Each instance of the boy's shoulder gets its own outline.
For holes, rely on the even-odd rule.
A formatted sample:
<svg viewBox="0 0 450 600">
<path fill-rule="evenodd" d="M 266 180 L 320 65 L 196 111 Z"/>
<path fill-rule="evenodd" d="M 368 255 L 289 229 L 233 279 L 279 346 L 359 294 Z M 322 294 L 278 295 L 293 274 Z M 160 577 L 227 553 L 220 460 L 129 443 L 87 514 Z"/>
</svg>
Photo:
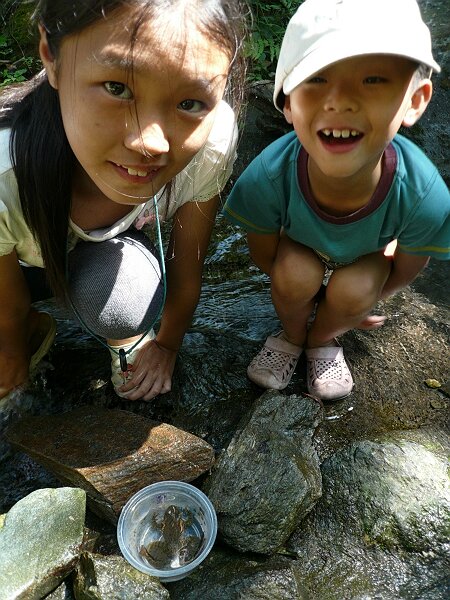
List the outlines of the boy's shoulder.
<svg viewBox="0 0 450 600">
<path fill-rule="evenodd" d="M 424 206 L 429 211 L 440 210 L 445 206 L 448 212 L 450 205 L 450 196 L 448 188 L 443 178 L 440 174 L 436 166 L 416 144 L 402 135 L 396 135 L 392 142 L 397 158 L 397 164 L 395 180 L 395 184 L 392 190 L 399 194 L 401 198 L 409 200 L 415 206 Z"/>
<path fill-rule="evenodd" d="M 392 141 L 392 145 L 396 151 L 398 166 L 398 174 L 402 177 L 409 179 L 418 183 L 422 180 L 427 180 L 434 175 L 440 175 L 436 166 L 418 145 L 409 139 L 401 134 L 397 134 Z"/>
<path fill-rule="evenodd" d="M 282 136 L 271 143 L 266 147 L 253 159 L 248 168 L 252 170 L 262 166 L 266 175 L 270 179 L 276 179 L 281 175 L 285 174 L 289 166 L 293 164 L 295 168 L 301 145 L 297 137 L 296 133 L 293 131 Z"/>
</svg>

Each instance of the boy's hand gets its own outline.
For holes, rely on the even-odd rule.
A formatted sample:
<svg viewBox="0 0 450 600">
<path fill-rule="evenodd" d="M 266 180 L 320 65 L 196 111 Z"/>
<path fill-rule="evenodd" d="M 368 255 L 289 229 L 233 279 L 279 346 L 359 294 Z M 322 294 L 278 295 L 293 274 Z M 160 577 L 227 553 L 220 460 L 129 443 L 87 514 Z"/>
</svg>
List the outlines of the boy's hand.
<svg viewBox="0 0 450 600">
<path fill-rule="evenodd" d="M 383 315 L 369 315 L 364 318 L 356 328 L 363 330 L 371 330 L 381 328 L 384 324 L 387 318 Z"/>
</svg>

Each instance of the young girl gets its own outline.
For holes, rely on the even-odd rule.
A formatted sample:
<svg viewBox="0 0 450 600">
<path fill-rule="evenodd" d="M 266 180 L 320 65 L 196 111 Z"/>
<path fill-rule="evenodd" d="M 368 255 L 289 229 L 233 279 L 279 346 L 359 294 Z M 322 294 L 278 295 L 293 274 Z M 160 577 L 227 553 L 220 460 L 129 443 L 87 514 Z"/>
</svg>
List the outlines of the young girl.
<svg viewBox="0 0 450 600">
<path fill-rule="evenodd" d="M 104 336 L 112 354 L 113 383 L 117 393 L 131 400 L 148 399 L 170 390 L 176 356 L 199 299 L 203 264 L 218 205 L 218 196 L 230 175 L 236 142 L 236 114 L 240 106 L 245 72 L 241 46 L 245 31 L 244 5 L 238 0 L 82 0 L 38 0 L 35 15 L 40 31 L 39 51 L 45 69 L 31 81 L 5 91 L 0 103 L 0 399 L 22 384 L 53 342 L 56 327 L 50 315 L 36 311 L 30 303 L 43 297 L 43 272 L 54 296 L 68 298 L 83 323 L 97 336 Z M 163 265 L 139 229 L 147 222 L 156 227 L 158 219 L 173 221 L 166 257 L 167 289 L 164 300 L 160 282 Z M 159 301 L 164 303 L 157 337 L 150 328 L 160 312 Z M 142 307 L 142 320 L 133 313 Z"/>
</svg>

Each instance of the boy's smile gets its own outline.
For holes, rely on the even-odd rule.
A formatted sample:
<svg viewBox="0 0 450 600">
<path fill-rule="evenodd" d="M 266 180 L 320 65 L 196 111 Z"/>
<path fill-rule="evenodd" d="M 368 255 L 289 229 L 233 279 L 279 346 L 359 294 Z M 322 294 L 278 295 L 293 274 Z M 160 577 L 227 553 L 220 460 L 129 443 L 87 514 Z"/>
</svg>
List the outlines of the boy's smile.
<svg viewBox="0 0 450 600">
<path fill-rule="evenodd" d="M 415 92 L 413 75 L 416 69 L 415 63 L 403 57 L 378 55 L 364 55 L 343 60 L 329 66 L 299 85 L 286 98 L 284 111 L 287 121 L 292 123 L 300 141 L 308 153 L 311 185 L 314 192 L 326 182 L 327 186 L 352 189 L 355 183 L 360 187 L 374 188 L 381 173 L 380 160 L 386 147 L 393 138 L 402 124 L 413 125 L 414 100 Z"/>
<path fill-rule="evenodd" d="M 350 150 L 350 148 L 356 147 L 357 142 L 361 139 L 363 134 L 359 131 L 355 129 L 332 129 L 326 128 L 318 132 L 318 135 L 325 147 L 331 152 L 346 152 Z"/>
</svg>

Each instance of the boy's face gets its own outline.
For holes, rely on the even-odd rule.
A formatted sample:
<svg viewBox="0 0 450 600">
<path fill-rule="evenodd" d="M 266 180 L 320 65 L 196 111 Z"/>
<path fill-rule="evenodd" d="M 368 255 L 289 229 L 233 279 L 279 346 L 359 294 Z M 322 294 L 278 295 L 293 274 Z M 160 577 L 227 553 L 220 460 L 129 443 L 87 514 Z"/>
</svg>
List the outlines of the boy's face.
<svg viewBox="0 0 450 600">
<path fill-rule="evenodd" d="M 343 60 L 329 66 L 296 87 L 286 99 L 284 111 L 287 121 L 292 123 L 299 139 L 310 156 L 310 160 L 322 175 L 332 178 L 350 178 L 363 175 L 371 176 L 378 166 L 383 152 L 402 124 L 410 126 L 421 116 L 431 96 L 431 82 L 423 97 L 413 76 L 417 65 L 408 59 L 389 55 L 364 55 Z"/>
</svg>

